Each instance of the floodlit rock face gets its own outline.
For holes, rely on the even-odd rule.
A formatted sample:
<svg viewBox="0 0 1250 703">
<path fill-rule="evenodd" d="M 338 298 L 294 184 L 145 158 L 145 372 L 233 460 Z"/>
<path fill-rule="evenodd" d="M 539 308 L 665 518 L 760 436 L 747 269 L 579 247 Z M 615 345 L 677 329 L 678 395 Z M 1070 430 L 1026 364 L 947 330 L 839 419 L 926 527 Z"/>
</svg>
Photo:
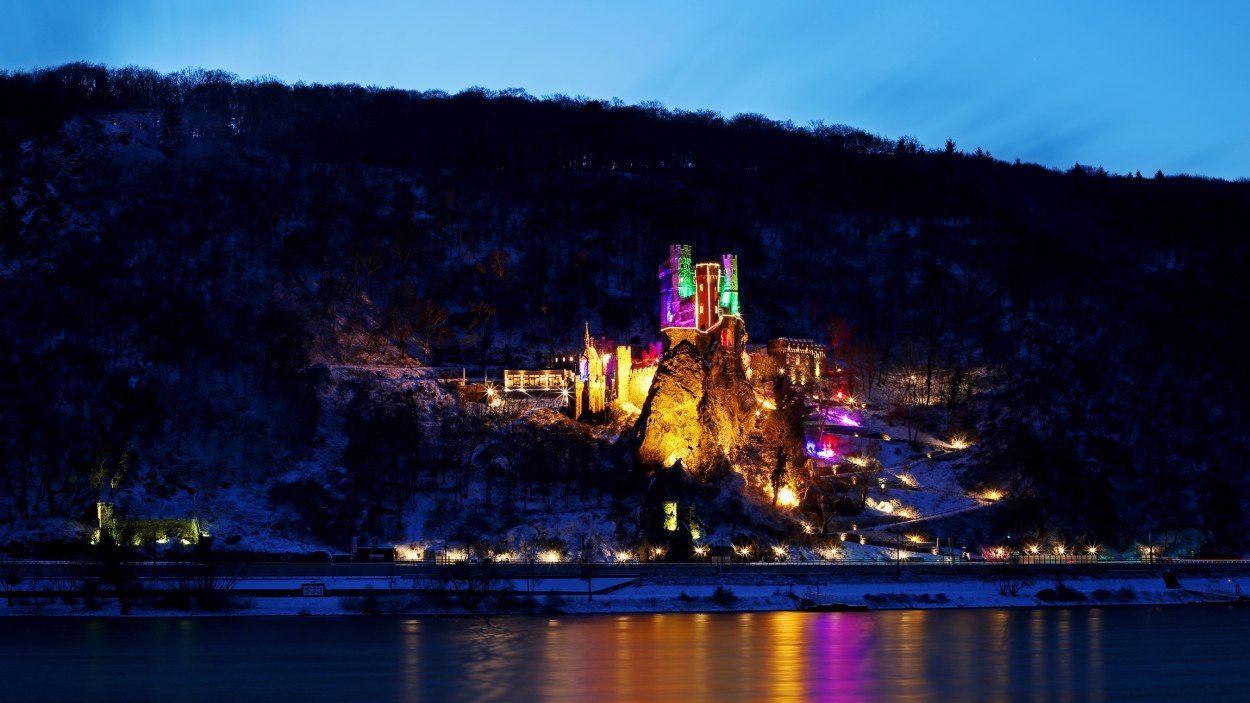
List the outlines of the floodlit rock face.
<svg viewBox="0 0 1250 703">
<path fill-rule="evenodd" d="M 747 376 L 742 350 L 746 336 L 741 320 L 725 319 L 725 335 L 717 332 L 673 340 L 661 359 L 633 434 L 639 463 L 668 467 L 679 460 L 693 473 L 700 473 L 718 461 L 732 456 L 740 448 L 754 421 L 754 399 Z"/>
<path fill-rule="evenodd" d="M 665 352 L 656 371 L 646 400 L 635 428 L 638 459 L 645 464 L 671 465 L 681 459 L 688 467 L 692 458 L 699 455 L 704 434 L 699 411 L 704 394 L 704 385 L 708 365 L 693 343 L 683 342 Z"/>
<path fill-rule="evenodd" d="M 705 442 L 710 442 L 718 455 L 706 457 L 707 461 L 713 461 L 720 457 L 733 457 L 742 446 L 747 435 L 754 426 L 756 402 L 746 371 L 746 358 L 741 343 L 731 346 L 715 346 L 711 351 L 704 386 L 704 396 L 700 409 L 701 424 L 705 431 Z"/>
</svg>

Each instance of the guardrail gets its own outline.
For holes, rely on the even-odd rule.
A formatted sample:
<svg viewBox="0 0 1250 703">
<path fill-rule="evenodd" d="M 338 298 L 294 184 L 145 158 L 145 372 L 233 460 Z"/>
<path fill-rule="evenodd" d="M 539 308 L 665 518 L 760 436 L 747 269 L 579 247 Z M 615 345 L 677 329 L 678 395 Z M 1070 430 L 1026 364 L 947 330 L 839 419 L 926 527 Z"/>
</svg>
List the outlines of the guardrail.
<svg viewBox="0 0 1250 703">
<path fill-rule="evenodd" d="M 1157 559 L 1153 561 L 1132 559 L 1006 561 L 914 560 L 905 558 L 884 560 L 799 560 L 775 562 L 705 561 L 677 562 L 492 562 L 429 563 L 421 561 L 367 562 L 235 562 L 217 563 L 223 572 L 232 576 L 359 575 L 417 577 L 434 577 L 458 569 L 489 570 L 503 577 L 522 578 L 583 578 L 588 573 L 601 577 L 728 574 L 795 575 L 886 575 L 893 570 L 918 575 L 996 575 L 1008 570 L 1030 573 L 1154 573 L 1165 570 L 1208 572 L 1250 572 L 1250 559 Z M 88 575 L 89 565 L 70 561 L 0 560 L 5 569 L 28 578 L 49 578 Z M 132 562 L 137 575 L 161 577 L 188 566 L 189 562 L 158 562 Z"/>
</svg>

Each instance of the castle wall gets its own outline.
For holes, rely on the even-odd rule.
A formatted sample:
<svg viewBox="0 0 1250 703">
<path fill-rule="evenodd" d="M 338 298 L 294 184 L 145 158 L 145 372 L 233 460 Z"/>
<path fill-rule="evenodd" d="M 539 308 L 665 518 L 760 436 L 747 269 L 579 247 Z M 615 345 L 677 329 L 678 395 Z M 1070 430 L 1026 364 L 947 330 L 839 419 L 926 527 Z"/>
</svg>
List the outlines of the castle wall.
<svg viewBox="0 0 1250 703">
<path fill-rule="evenodd" d="M 642 407 L 646 400 L 653 380 L 655 376 L 657 367 L 653 365 L 633 370 L 630 375 L 628 390 L 628 401 L 638 408 Z"/>
</svg>

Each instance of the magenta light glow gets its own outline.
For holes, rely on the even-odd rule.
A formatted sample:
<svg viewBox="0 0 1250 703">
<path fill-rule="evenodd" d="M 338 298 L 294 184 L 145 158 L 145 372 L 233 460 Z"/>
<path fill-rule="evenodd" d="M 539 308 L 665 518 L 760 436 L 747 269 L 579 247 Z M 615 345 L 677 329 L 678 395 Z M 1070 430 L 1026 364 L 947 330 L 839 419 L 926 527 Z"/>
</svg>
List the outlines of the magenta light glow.
<svg viewBox="0 0 1250 703">
<path fill-rule="evenodd" d="M 860 427 L 861 423 L 860 419 L 851 415 L 849 411 L 843 410 L 831 410 L 826 413 L 826 419 L 839 425 L 849 427 Z"/>
</svg>

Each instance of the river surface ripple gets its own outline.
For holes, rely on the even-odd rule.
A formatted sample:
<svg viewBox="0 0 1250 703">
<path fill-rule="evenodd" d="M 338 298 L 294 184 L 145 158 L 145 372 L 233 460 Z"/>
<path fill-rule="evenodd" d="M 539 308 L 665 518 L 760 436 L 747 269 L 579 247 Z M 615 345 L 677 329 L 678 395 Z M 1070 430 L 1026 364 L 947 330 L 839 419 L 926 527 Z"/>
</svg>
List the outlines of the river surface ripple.
<svg viewBox="0 0 1250 703">
<path fill-rule="evenodd" d="M 1250 606 L 1175 606 L 1071 609 L 981 609 L 809 614 L 799 612 L 475 617 L 418 617 L 32 618 L 0 618 L 0 701 L 519 701 L 692 702 L 709 701 L 1250 701 Z"/>
</svg>

